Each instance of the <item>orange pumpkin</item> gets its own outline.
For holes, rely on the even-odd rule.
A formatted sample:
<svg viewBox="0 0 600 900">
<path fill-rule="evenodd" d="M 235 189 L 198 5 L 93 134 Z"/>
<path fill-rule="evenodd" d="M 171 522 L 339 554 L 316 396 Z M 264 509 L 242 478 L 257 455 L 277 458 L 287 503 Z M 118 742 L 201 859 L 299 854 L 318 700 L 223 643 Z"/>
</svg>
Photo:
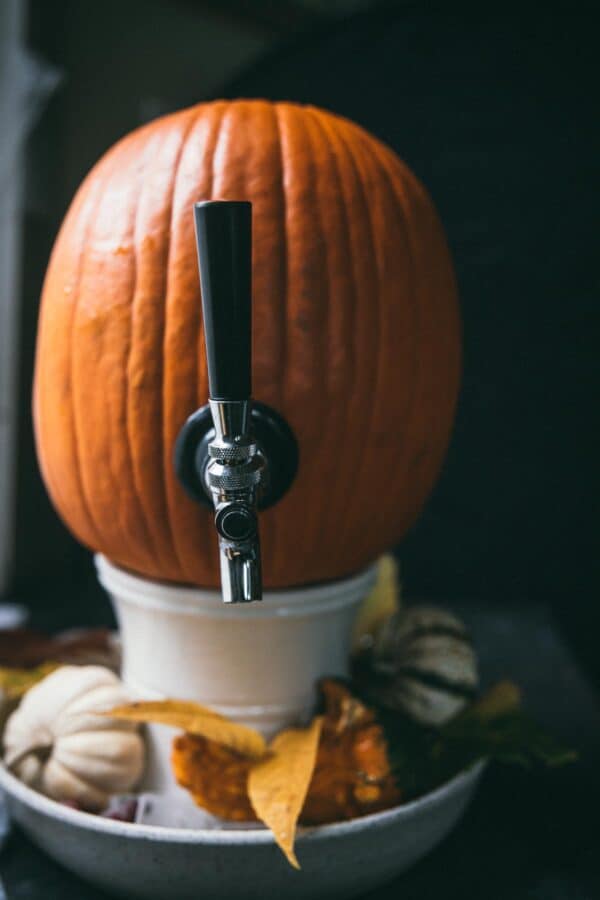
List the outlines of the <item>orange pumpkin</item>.
<svg viewBox="0 0 600 900">
<path fill-rule="evenodd" d="M 38 335 L 34 396 L 37 448 L 46 485 L 59 514 L 82 542 L 130 570 L 158 579 L 217 586 L 220 580 L 213 514 L 186 497 L 172 466 L 173 444 L 186 417 L 205 402 L 208 394 L 192 204 L 201 199 L 247 199 L 253 203 L 253 396 L 280 411 L 294 431 L 301 451 L 298 474 L 286 497 L 260 516 L 264 582 L 267 587 L 295 585 L 342 577 L 364 566 L 401 538 L 422 507 L 440 467 L 450 432 L 458 387 L 460 347 L 455 281 L 445 238 L 430 199 L 417 179 L 393 152 L 354 123 L 312 107 L 260 101 L 204 103 L 150 123 L 121 140 L 97 163 L 76 194 L 55 244 L 44 285 Z"/>
</svg>

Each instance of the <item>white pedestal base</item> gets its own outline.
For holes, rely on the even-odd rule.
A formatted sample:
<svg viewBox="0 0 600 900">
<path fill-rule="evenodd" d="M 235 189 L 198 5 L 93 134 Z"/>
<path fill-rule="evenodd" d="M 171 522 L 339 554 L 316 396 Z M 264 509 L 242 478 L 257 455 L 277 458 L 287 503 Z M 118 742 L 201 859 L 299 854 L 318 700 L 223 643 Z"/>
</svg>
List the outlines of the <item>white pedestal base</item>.
<svg viewBox="0 0 600 900">
<path fill-rule="evenodd" d="M 159 583 L 126 572 L 99 555 L 96 559 L 99 580 L 111 597 L 119 624 L 123 648 L 123 679 L 138 698 L 169 697 L 194 700 L 217 710 L 231 718 L 257 729 L 269 737 L 286 726 L 307 719 L 314 708 L 316 683 L 324 676 L 347 676 L 352 627 L 357 607 L 375 584 L 375 565 L 349 579 L 290 591 L 267 591 L 261 603 L 225 606 L 218 591 Z M 150 754 L 148 778 L 154 790 L 165 789 L 172 781 L 169 762 L 171 731 L 160 726 L 150 728 Z"/>
</svg>

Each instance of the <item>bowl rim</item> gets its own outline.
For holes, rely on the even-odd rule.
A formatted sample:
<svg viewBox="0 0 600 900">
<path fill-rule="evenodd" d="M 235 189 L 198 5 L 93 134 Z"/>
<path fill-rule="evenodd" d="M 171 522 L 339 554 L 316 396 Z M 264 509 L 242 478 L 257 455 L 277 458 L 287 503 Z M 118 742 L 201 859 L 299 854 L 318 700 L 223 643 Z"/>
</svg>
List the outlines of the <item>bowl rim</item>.
<svg viewBox="0 0 600 900">
<path fill-rule="evenodd" d="M 44 795 L 23 783 L 0 762 L 0 789 L 27 807 L 42 815 L 86 830 L 143 841 L 157 841 L 174 844 L 260 845 L 273 843 L 273 834 L 266 827 L 253 829 L 191 829 L 123 822 L 68 807 Z M 307 840 L 341 836 L 370 827 L 384 826 L 392 821 L 410 818 L 412 814 L 433 807 L 461 792 L 477 782 L 488 761 L 481 758 L 435 789 L 415 799 L 383 811 L 372 813 L 345 821 L 315 826 L 299 826 L 296 841 L 297 845 Z"/>
</svg>

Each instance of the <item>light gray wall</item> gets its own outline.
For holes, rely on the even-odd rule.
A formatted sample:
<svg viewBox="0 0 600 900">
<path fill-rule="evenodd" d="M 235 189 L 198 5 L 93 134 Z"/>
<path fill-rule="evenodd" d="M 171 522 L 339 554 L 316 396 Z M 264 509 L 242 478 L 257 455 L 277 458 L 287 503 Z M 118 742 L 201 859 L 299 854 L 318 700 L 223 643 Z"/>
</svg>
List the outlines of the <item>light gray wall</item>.
<svg viewBox="0 0 600 900">
<path fill-rule="evenodd" d="M 19 289 L 19 264 L 20 254 L 22 190 L 22 167 L 18 158 L 19 86 L 13 79 L 19 68 L 20 39 L 22 32 L 22 0 L 5 0 L 0 6 L 0 596 L 5 592 L 9 578 L 13 552 L 14 528 L 14 461 L 16 446 L 16 382 L 18 334 L 17 298 Z"/>
<path fill-rule="evenodd" d="M 25 170 L 25 144 L 27 136 L 59 79 L 57 71 L 31 55 L 24 45 L 26 0 L 1 0 L 0 5 L 0 597 L 6 592 L 11 577 L 14 554 L 16 507 L 16 472 L 17 438 L 21 410 L 18 385 L 21 309 L 21 279 Z"/>
</svg>

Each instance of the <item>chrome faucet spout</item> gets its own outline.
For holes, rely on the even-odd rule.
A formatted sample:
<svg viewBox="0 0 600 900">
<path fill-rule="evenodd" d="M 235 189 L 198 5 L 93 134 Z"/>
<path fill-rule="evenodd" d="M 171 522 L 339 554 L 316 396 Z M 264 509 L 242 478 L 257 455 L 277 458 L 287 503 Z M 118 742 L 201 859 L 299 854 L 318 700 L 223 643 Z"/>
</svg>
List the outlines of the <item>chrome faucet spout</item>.
<svg viewBox="0 0 600 900">
<path fill-rule="evenodd" d="M 262 587 L 259 538 L 257 518 L 257 505 L 265 470 L 265 462 L 249 432 L 251 400 L 237 401 L 210 400 L 209 404 L 215 429 L 214 438 L 208 443 L 208 458 L 204 474 L 206 486 L 212 498 L 215 511 L 215 524 L 219 539 L 220 564 L 223 599 L 226 603 L 251 602 L 262 599 Z"/>
<path fill-rule="evenodd" d="M 219 535 L 221 582 L 223 599 L 224 603 L 251 602 L 262 600 L 262 586 L 259 543 L 258 536 L 252 541 L 243 543 L 227 541 Z"/>
</svg>

